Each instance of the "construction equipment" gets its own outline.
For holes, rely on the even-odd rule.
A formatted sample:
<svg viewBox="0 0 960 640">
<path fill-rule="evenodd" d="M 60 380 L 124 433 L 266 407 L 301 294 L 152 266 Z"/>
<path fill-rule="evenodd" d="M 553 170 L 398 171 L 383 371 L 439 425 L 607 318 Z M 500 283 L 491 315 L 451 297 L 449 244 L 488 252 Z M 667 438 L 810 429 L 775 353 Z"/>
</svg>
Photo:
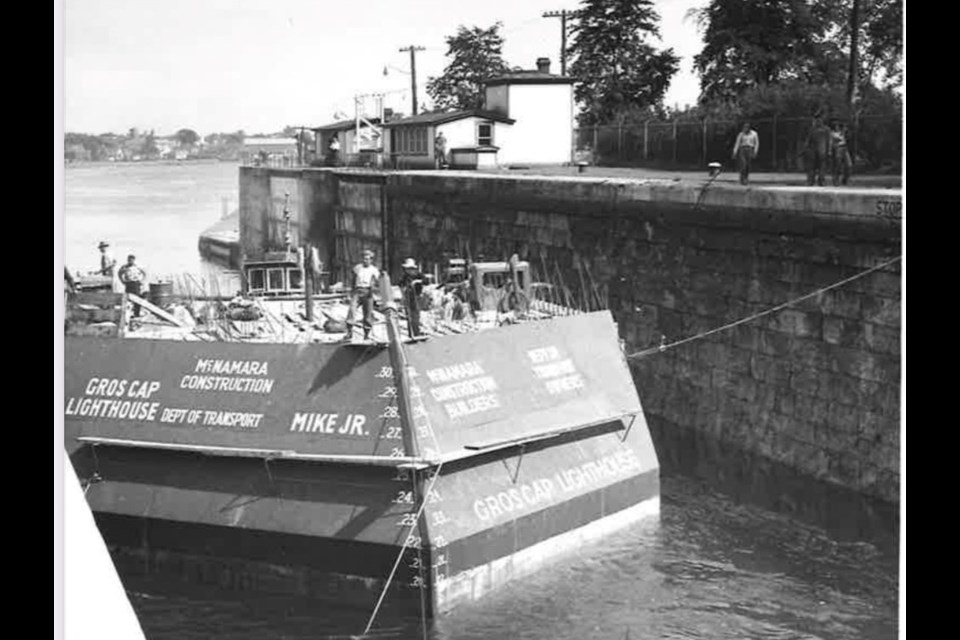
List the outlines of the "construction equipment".
<svg viewBox="0 0 960 640">
<path fill-rule="evenodd" d="M 531 287 L 530 266 L 527 261 L 521 261 L 515 253 L 508 261 L 472 262 L 457 258 L 449 260 L 442 283 L 445 291 L 459 296 L 465 302 L 469 302 L 473 311 L 496 311 L 500 313 L 514 312 L 522 314 L 528 312 Z"/>
</svg>

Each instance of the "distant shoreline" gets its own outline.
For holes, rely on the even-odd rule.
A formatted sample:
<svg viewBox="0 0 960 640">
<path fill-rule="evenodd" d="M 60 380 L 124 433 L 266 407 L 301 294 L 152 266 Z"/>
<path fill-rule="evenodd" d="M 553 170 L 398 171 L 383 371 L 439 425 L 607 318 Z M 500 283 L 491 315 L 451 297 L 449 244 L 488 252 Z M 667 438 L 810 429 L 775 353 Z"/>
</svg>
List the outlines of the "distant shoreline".
<svg viewBox="0 0 960 640">
<path fill-rule="evenodd" d="M 201 164 L 219 164 L 223 163 L 232 164 L 240 164 L 240 159 L 230 160 L 214 158 L 202 158 L 204 159 L 166 160 L 149 160 L 127 161 L 108 161 L 104 160 L 96 161 L 64 161 L 64 169 L 75 168 L 111 166 L 122 166 L 179 165 L 188 164 L 192 165 Z"/>
</svg>

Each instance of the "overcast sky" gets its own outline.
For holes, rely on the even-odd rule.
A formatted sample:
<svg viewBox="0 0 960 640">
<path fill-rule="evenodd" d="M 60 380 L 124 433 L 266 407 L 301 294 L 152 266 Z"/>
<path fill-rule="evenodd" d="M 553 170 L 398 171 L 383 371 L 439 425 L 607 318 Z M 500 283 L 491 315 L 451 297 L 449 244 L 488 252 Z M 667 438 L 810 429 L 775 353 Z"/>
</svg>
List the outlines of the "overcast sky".
<svg viewBox="0 0 960 640">
<path fill-rule="evenodd" d="M 577 8 L 576 0 L 366 0 L 362 2 L 334 2 L 327 0 L 65 0 L 64 89 L 66 131 L 97 133 L 152 129 L 165 136 L 185 126 L 204 134 L 217 131 L 273 132 L 287 125 L 318 125 L 332 121 L 337 111 L 353 115 L 353 96 L 358 93 L 389 92 L 386 105 L 408 113 L 410 106 L 409 54 L 397 50 L 410 44 L 426 47 L 417 53 L 418 101 L 428 102 L 424 87 L 428 77 L 441 74 L 446 63 L 444 37 L 454 34 L 458 25 L 487 27 L 499 19 L 503 24 L 505 59 L 509 65 L 532 69 L 538 56 L 550 57 L 555 72 L 559 72 L 560 20 L 540 17 L 544 11 Z M 694 23 L 683 18 L 690 7 L 703 5 L 706 0 L 658 0 L 664 46 L 672 46 L 683 61 L 667 95 L 668 105 L 695 103 L 699 86 L 690 66 L 701 45 Z"/>
</svg>

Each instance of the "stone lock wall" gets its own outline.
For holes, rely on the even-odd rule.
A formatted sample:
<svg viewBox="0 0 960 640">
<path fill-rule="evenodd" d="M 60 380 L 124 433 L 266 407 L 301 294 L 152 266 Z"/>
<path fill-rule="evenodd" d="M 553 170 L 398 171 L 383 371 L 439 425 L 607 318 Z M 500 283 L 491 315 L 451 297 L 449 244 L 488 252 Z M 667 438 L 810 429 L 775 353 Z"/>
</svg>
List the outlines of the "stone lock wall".
<svg viewBox="0 0 960 640">
<path fill-rule="evenodd" d="M 585 308 L 596 299 L 609 303 L 630 353 L 709 331 L 833 284 L 899 255 L 901 239 L 899 194 L 844 190 L 831 193 L 801 189 L 751 191 L 730 187 L 701 188 L 665 183 L 472 177 L 447 178 L 412 174 L 391 176 L 387 181 L 389 214 L 394 224 L 394 255 L 438 261 L 446 249 L 500 260 L 515 252 L 531 262 L 534 272 L 570 287 L 574 303 Z M 900 268 L 898 263 L 783 310 L 710 336 L 632 360 L 637 386 L 665 463 L 681 463 L 693 435 L 746 450 L 814 478 L 890 502 L 899 501 L 900 373 Z"/>
<path fill-rule="evenodd" d="M 384 221 L 381 231 L 386 264 L 394 275 L 404 257 L 413 256 L 429 269 L 452 255 L 498 261 L 516 253 L 530 262 L 535 278 L 566 286 L 564 302 L 587 310 L 601 304 L 611 309 L 628 352 L 633 353 L 690 337 L 747 317 L 835 283 L 900 255 L 902 207 L 899 191 L 773 187 L 750 189 L 716 183 L 707 187 L 677 182 L 550 178 L 439 172 L 392 172 L 366 180 L 366 190 L 379 183 L 385 198 L 366 197 Z M 888 503 L 899 502 L 900 416 L 900 263 L 895 264 L 782 310 L 678 346 L 631 359 L 632 370 L 664 467 L 710 468 L 721 449 L 746 454 L 755 468 L 769 461 L 800 476 Z M 329 197 L 313 199 L 312 226 L 330 229 L 338 206 Z M 741 470 L 725 466 L 718 472 L 758 484 Z"/>
</svg>

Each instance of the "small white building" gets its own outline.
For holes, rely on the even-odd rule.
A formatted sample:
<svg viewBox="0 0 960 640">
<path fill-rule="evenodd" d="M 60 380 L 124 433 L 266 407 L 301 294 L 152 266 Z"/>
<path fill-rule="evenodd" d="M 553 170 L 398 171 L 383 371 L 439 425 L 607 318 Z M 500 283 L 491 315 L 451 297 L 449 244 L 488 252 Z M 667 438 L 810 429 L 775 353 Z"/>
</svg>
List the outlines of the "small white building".
<svg viewBox="0 0 960 640">
<path fill-rule="evenodd" d="M 442 132 L 446 140 L 447 159 L 452 168 L 471 168 L 487 166 L 528 165 L 560 165 L 573 161 L 573 127 L 574 117 L 573 78 L 550 74 L 550 60 L 539 58 L 536 70 L 517 70 L 492 79 L 485 83 L 485 109 L 422 114 L 386 123 L 384 152 L 391 166 L 398 168 L 429 168 L 437 165 L 434 144 L 437 135 Z"/>
<path fill-rule="evenodd" d="M 572 162 L 574 114 L 573 78 L 551 74 L 549 58 L 538 58 L 536 70 L 515 71 L 487 81 L 485 91 L 485 109 L 515 119 L 515 124 L 507 130 L 501 138 L 496 162 L 501 165 L 524 164 L 561 164 Z"/>
<path fill-rule="evenodd" d="M 361 120 L 359 126 L 359 138 L 357 137 L 358 131 L 357 122 L 353 120 L 345 120 L 318 127 L 313 128 L 314 138 L 314 153 L 316 158 L 329 161 L 329 149 L 332 138 L 336 136 L 340 144 L 339 161 L 344 164 L 353 164 L 360 161 L 360 157 L 369 154 L 374 155 L 382 151 L 381 131 L 379 125 L 379 118 Z"/>
<path fill-rule="evenodd" d="M 515 121 L 499 113 L 482 110 L 465 110 L 461 111 L 424 113 L 390 122 L 385 125 L 386 130 L 384 153 L 391 166 L 398 169 L 429 168 L 437 166 L 436 141 L 438 134 L 443 133 L 448 163 L 455 168 L 461 166 L 465 168 L 494 164 L 499 148 L 499 139 Z"/>
</svg>

